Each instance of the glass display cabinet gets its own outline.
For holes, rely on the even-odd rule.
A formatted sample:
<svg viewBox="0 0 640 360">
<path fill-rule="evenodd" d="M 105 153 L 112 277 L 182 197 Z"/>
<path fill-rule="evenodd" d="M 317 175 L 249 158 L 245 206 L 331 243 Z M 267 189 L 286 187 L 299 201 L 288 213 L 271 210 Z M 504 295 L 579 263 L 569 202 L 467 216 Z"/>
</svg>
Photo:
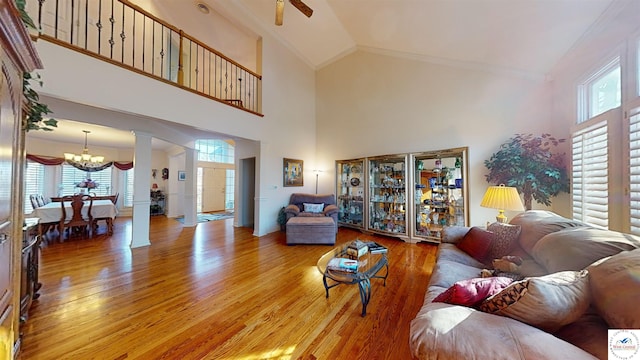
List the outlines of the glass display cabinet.
<svg viewBox="0 0 640 360">
<path fill-rule="evenodd" d="M 411 158 L 414 170 L 413 214 L 412 238 L 419 238 L 427 241 L 440 242 L 443 228 L 452 225 L 467 226 L 468 222 L 468 213 L 466 204 L 468 200 L 466 183 L 467 173 L 467 148 L 461 148 L 412 154 Z"/>
<path fill-rule="evenodd" d="M 407 159 L 407 155 L 390 155 L 390 156 L 367 158 L 369 175 L 368 190 L 369 207 L 368 220 L 368 230 L 398 237 L 408 237 L 407 214 L 407 198 L 406 194 L 407 182 L 406 165 Z"/>
<path fill-rule="evenodd" d="M 337 192 L 337 205 L 339 209 L 338 218 L 338 224 L 361 229 L 364 228 L 365 208 L 364 204 L 365 196 L 365 178 L 364 159 L 354 159 L 352 160 L 336 161 L 336 166 L 337 182 L 336 186 Z"/>
</svg>

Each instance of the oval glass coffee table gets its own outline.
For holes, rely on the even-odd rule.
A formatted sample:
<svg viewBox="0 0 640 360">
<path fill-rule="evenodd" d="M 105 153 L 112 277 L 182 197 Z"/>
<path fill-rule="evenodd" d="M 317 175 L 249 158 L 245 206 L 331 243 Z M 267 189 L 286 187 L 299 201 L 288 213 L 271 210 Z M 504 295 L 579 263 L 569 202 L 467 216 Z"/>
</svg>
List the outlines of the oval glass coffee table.
<svg viewBox="0 0 640 360">
<path fill-rule="evenodd" d="M 386 286 L 386 279 L 388 275 L 388 262 L 387 253 L 377 253 L 373 254 L 368 252 L 357 259 L 358 263 L 357 270 L 352 272 L 329 269 L 328 265 L 332 258 L 344 258 L 348 259 L 347 252 L 348 243 L 333 249 L 324 255 L 318 260 L 317 265 L 318 270 L 323 274 L 323 281 L 327 299 L 329 296 L 329 289 L 342 284 L 358 284 L 362 305 L 362 316 L 366 316 L 366 309 L 371 296 L 371 279 L 375 278 L 384 279 L 383 285 Z M 387 269 L 383 276 L 377 274 L 383 268 Z"/>
</svg>

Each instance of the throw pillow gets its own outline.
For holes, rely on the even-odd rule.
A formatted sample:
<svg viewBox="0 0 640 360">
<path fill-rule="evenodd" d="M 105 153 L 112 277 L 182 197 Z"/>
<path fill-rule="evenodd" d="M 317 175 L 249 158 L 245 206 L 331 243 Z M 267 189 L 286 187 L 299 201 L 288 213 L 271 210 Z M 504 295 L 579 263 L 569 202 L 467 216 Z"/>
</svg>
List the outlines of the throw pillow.
<svg viewBox="0 0 640 360">
<path fill-rule="evenodd" d="M 532 277 L 513 283 L 499 293 L 488 298 L 480 304 L 479 309 L 485 312 L 513 318 L 552 333 L 564 326 L 577 320 L 587 309 L 590 303 L 588 272 L 584 270 L 580 272 L 572 271 L 560 272 L 540 277 Z"/>
<path fill-rule="evenodd" d="M 517 244 L 517 241 L 521 231 L 521 227 L 518 225 L 513 225 L 495 222 L 491 224 L 487 227 L 487 230 L 493 232 L 494 236 L 488 256 L 492 259 L 497 259 L 509 254 Z"/>
<path fill-rule="evenodd" d="M 316 213 L 320 213 L 323 211 L 324 207 L 324 203 L 315 204 L 313 203 L 303 203 L 304 209 L 305 212 Z"/>
<path fill-rule="evenodd" d="M 456 245 L 461 250 L 480 262 L 485 263 L 491 260 L 489 253 L 494 235 L 493 233 L 479 227 L 472 227 Z"/>
<path fill-rule="evenodd" d="M 488 297 L 498 293 L 512 283 L 512 279 L 505 277 L 490 277 L 488 278 L 474 278 L 457 282 L 435 298 L 432 302 L 441 302 L 472 307 L 476 306 Z"/>
<path fill-rule="evenodd" d="M 638 311 L 638 299 L 640 299 L 640 249 L 631 251 L 625 251 L 595 263 L 587 268 L 590 274 L 590 287 L 594 305 L 603 318 L 611 328 L 626 329 L 640 329 L 640 311 Z"/>
</svg>

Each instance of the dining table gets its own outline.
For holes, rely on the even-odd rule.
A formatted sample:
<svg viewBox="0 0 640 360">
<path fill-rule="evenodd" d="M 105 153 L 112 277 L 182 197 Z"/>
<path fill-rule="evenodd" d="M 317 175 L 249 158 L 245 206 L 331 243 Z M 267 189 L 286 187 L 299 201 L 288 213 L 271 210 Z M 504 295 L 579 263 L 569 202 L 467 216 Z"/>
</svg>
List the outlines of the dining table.
<svg viewBox="0 0 640 360">
<path fill-rule="evenodd" d="M 109 234 L 112 234 L 113 230 L 113 220 L 117 215 L 118 211 L 114 203 L 110 200 L 103 199 L 105 200 L 94 200 L 92 207 L 91 214 L 94 219 L 107 219 L 107 229 Z M 51 223 L 60 222 L 62 215 L 62 207 L 60 202 L 51 202 L 33 210 L 29 217 L 39 218 L 39 222 L 40 226 Z M 73 210 L 71 207 L 71 202 L 64 201 L 66 216 L 65 222 L 66 221 L 70 220 L 73 214 Z M 85 201 L 85 205 L 82 209 L 83 218 L 87 216 L 88 206 L 88 201 Z M 42 233 L 42 229 L 40 229 L 40 233 Z"/>
</svg>

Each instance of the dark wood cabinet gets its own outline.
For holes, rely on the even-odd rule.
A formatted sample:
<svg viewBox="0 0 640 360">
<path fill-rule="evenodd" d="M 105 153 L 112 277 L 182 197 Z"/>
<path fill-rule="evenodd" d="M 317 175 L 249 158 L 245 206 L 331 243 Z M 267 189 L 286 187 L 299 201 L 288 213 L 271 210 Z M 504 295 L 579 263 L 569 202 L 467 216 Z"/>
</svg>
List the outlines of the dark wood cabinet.
<svg viewBox="0 0 640 360">
<path fill-rule="evenodd" d="M 41 287 L 38 277 L 39 269 L 40 249 L 41 237 L 38 230 L 38 223 L 37 219 L 31 219 L 27 218 L 23 230 L 23 241 L 21 265 L 20 305 L 20 321 L 23 322 L 28 319 L 28 312 L 33 300 L 37 299 L 39 296 L 38 292 Z"/>
</svg>

